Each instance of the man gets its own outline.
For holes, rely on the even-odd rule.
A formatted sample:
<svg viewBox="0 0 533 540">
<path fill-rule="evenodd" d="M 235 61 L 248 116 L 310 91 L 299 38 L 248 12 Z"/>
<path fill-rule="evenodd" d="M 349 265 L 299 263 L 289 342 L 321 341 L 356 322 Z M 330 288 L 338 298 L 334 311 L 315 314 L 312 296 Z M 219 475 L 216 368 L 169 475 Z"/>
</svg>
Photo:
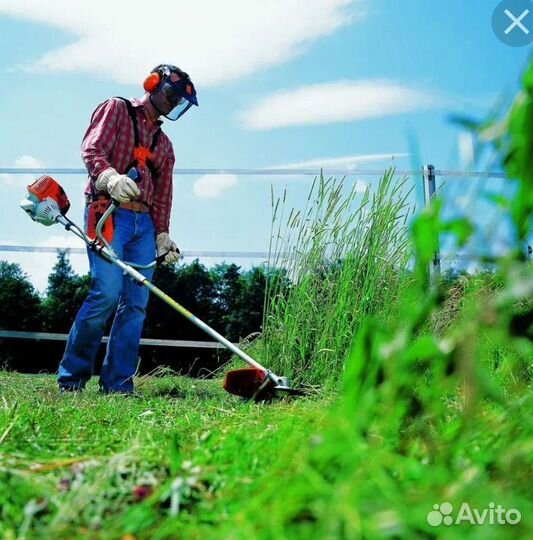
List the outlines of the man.
<svg viewBox="0 0 533 540">
<path fill-rule="evenodd" d="M 111 198 L 120 204 L 113 214 L 113 231 L 108 240 L 119 258 L 135 265 L 146 265 L 153 261 L 155 254 L 168 265 L 180 258 L 178 247 L 169 237 L 169 225 L 172 197 L 172 173 L 175 160 L 172 143 L 162 131 L 160 116 L 176 121 L 193 105 L 198 105 L 194 86 L 187 74 L 175 66 L 163 64 L 155 67 L 144 82 L 145 95 L 140 99 L 112 98 L 99 105 L 94 112 L 82 143 L 82 157 L 89 172 L 89 181 L 85 190 L 86 202 L 85 221 L 87 232 L 90 237 L 102 205 L 109 206 Z M 124 276 L 120 268 L 106 261 L 92 250 L 88 250 L 92 281 L 89 293 L 74 321 L 59 368 L 58 383 L 62 391 L 82 390 L 92 374 L 95 359 L 108 319 L 115 312 L 99 382 L 102 393 L 133 393 L 133 376 L 136 370 L 139 345 L 148 299 L 148 290 Z M 126 175 L 134 166 L 142 178 L 138 184 Z M 140 269 L 141 273 L 151 280 L 153 269 Z"/>
</svg>

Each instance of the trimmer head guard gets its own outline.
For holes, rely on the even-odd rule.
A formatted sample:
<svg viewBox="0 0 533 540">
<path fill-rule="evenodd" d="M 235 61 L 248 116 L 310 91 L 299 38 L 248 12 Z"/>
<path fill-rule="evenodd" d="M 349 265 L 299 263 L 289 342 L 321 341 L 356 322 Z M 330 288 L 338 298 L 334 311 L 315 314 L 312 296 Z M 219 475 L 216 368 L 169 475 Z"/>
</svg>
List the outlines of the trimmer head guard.
<svg viewBox="0 0 533 540">
<path fill-rule="evenodd" d="M 280 397 L 284 395 L 303 395 L 305 392 L 291 388 L 288 384 L 286 377 L 271 377 L 270 373 L 257 368 L 250 367 L 233 370 L 226 372 L 223 383 L 223 387 L 228 392 L 246 399 L 258 402 L 263 401 L 270 401 L 276 397 Z"/>
</svg>

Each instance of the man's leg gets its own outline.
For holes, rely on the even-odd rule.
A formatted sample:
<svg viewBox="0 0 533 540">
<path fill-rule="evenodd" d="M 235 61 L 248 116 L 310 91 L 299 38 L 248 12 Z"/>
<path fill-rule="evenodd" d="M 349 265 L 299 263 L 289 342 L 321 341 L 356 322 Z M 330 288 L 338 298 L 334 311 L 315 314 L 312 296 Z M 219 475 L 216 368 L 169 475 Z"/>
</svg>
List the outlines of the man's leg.
<svg viewBox="0 0 533 540">
<path fill-rule="evenodd" d="M 133 376 L 136 372 L 139 345 L 147 307 L 149 292 L 147 288 L 138 284 L 129 278 L 124 278 L 118 306 L 112 327 L 100 379 L 100 386 L 104 392 L 122 392 L 129 393 L 133 391 Z M 133 222 L 134 233 L 130 240 L 124 247 L 124 259 L 130 262 L 145 265 L 153 261 L 155 257 L 155 233 L 150 215 L 146 213 L 136 213 L 119 209 L 120 214 L 116 216 L 119 221 L 125 218 Z M 138 269 L 142 274 L 150 280 L 153 274 L 153 269 L 145 270 Z M 125 211 L 128 215 L 124 216 Z"/>
<path fill-rule="evenodd" d="M 91 287 L 88 295 L 81 307 L 70 331 L 65 351 L 58 370 L 58 382 L 61 387 L 72 388 L 83 388 L 92 375 L 95 358 L 105 329 L 106 323 L 117 305 L 123 278 L 121 270 L 117 267 L 105 261 L 92 251 L 89 255 L 92 278 Z"/>
<path fill-rule="evenodd" d="M 93 373 L 94 361 L 102 339 L 108 319 L 116 308 L 123 281 L 122 270 L 88 248 L 88 253 L 92 280 L 89 293 L 78 313 L 69 334 L 65 351 L 58 370 L 58 382 L 61 387 L 67 389 L 82 389 Z M 123 227 L 116 226 L 111 244 L 118 256 L 122 257 L 124 245 L 129 239 L 130 231 Z M 85 220 L 88 220 L 86 211 Z"/>
</svg>

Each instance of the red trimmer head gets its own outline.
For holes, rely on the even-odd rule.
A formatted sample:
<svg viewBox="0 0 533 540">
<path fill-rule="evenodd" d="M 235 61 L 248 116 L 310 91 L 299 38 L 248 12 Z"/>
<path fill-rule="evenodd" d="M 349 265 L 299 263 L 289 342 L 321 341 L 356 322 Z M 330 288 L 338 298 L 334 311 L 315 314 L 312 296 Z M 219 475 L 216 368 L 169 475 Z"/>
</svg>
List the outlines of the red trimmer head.
<svg viewBox="0 0 533 540">
<path fill-rule="evenodd" d="M 230 393 L 242 397 L 249 399 L 257 399 L 258 395 L 261 394 L 260 400 L 273 397 L 273 393 L 274 383 L 266 377 L 266 371 L 251 367 L 249 368 L 244 368 L 228 371 L 225 375 L 223 383 L 223 388 Z"/>
<path fill-rule="evenodd" d="M 254 367 L 231 370 L 226 372 L 223 383 L 224 389 L 230 393 L 248 399 L 256 401 L 271 401 L 274 397 L 287 396 L 289 395 L 296 396 L 306 395 L 304 391 L 289 387 L 286 377 L 278 377 L 269 372 Z"/>
</svg>

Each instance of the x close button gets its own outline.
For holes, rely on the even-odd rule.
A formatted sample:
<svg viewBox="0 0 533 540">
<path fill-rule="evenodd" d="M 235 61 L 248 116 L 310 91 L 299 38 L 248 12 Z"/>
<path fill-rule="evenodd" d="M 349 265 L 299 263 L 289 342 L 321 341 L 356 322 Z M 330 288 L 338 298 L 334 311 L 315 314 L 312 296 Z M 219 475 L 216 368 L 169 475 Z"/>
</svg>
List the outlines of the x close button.
<svg viewBox="0 0 533 540">
<path fill-rule="evenodd" d="M 492 19 L 492 26 L 495 34 L 504 44 L 515 47 L 521 47 L 533 42 L 533 0 L 503 0 L 498 5 L 494 11 Z"/>
</svg>

